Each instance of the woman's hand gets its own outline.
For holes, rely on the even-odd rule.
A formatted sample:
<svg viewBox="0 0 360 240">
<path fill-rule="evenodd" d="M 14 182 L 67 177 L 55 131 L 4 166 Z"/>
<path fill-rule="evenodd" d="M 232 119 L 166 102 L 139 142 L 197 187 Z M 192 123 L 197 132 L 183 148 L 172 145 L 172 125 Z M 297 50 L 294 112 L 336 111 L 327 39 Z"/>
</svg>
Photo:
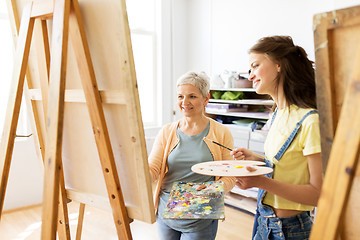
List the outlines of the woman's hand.
<svg viewBox="0 0 360 240">
<path fill-rule="evenodd" d="M 230 152 L 230 156 L 231 154 L 235 160 L 254 160 L 253 157 L 253 153 L 252 151 L 245 148 L 235 148 Z"/>
<path fill-rule="evenodd" d="M 239 188 L 244 190 L 250 188 L 255 187 L 259 187 L 261 183 L 262 182 L 266 180 L 267 179 L 263 179 L 266 178 L 266 177 L 262 175 L 260 176 L 256 176 L 240 177 L 236 177 L 236 184 Z"/>
<path fill-rule="evenodd" d="M 230 156 L 231 154 L 235 160 L 247 160 L 260 161 L 264 161 L 264 157 L 261 155 L 255 153 L 248 149 L 244 148 L 235 148 L 230 152 Z"/>
</svg>

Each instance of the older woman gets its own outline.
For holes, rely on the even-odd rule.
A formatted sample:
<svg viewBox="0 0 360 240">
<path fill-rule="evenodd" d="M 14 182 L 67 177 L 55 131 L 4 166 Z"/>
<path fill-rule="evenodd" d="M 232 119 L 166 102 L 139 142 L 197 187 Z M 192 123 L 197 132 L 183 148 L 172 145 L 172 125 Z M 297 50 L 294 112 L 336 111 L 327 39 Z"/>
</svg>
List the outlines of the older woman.
<svg viewBox="0 0 360 240">
<path fill-rule="evenodd" d="M 179 109 L 184 117 L 178 121 L 169 124 L 162 128 L 157 136 L 151 153 L 149 158 L 150 166 L 150 171 L 153 181 L 158 180 L 155 195 L 155 206 L 157 210 L 157 215 L 158 231 L 160 238 L 169 240 L 188 239 L 194 240 L 201 239 L 215 239 L 217 231 L 218 220 L 186 220 L 164 219 L 162 217 L 173 183 L 177 181 L 192 182 L 203 182 L 217 180 L 221 180 L 224 185 L 224 191 L 226 192 L 232 189 L 235 184 L 235 178 L 229 177 L 216 178 L 197 174 L 191 171 L 191 166 L 198 163 L 210 161 L 228 160 L 232 158 L 229 151 L 214 144 L 203 140 L 204 137 L 213 140 L 233 149 L 233 139 L 229 130 L 221 124 L 205 116 L 204 111 L 205 107 L 209 101 L 210 96 L 209 91 L 209 80 L 205 73 L 201 73 L 189 72 L 179 78 L 177 82 L 177 102 Z"/>
</svg>

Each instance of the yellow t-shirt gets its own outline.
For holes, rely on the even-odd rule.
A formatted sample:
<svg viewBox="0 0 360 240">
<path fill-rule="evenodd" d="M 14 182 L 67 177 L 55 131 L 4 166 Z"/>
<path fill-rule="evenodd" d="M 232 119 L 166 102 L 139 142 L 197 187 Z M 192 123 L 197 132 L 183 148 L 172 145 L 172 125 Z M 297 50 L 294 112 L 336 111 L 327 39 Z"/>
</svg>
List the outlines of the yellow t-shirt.
<svg viewBox="0 0 360 240">
<path fill-rule="evenodd" d="M 293 131 L 297 122 L 299 122 L 304 115 L 314 109 L 306 109 L 291 105 L 291 106 L 281 110 L 277 110 L 277 114 L 267 136 L 264 147 L 265 151 L 265 157 L 275 164 L 275 168 L 273 178 L 282 182 L 293 184 L 308 184 L 310 176 L 308 168 L 308 164 L 306 156 L 309 155 L 321 152 L 319 122 L 318 114 L 311 114 L 304 120 L 300 129 L 297 135 L 278 163 L 274 157 Z M 263 203 L 279 209 L 288 209 L 304 211 L 310 211 L 315 207 L 290 201 L 273 194 L 267 192 L 263 201 Z"/>
</svg>

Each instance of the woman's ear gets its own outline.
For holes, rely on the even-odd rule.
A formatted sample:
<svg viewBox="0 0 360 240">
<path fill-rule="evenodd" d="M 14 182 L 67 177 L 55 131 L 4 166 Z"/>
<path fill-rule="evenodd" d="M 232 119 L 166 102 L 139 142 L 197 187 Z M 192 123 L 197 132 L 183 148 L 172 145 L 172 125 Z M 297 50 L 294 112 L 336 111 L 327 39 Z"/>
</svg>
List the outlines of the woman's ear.
<svg viewBox="0 0 360 240">
<path fill-rule="evenodd" d="M 279 73 L 281 69 L 280 64 L 276 64 L 277 70 L 278 74 Z"/>
<path fill-rule="evenodd" d="M 208 93 L 204 104 L 205 104 L 205 107 L 208 103 L 210 98 L 210 93 Z"/>
</svg>

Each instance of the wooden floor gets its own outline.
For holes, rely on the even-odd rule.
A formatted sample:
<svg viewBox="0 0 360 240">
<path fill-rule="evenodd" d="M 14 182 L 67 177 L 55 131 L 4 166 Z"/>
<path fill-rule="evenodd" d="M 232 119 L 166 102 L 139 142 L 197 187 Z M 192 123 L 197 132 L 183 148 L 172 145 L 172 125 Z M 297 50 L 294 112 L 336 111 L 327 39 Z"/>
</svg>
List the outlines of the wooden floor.
<svg viewBox="0 0 360 240">
<path fill-rule="evenodd" d="M 41 229 L 41 206 L 36 206 L 31 208 L 23 209 L 20 211 L 6 212 L 2 214 L 0 225 L 0 240 L 36 240 L 40 239 Z M 220 221 L 216 240 L 246 240 L 251 239 L 251 235 L 253 220 L 253 216 L 230 207 L 225 207 L 225 221 Z M 89 240 L 113 240 L 117 239 L 116 231 L 112 219 L 111 213 L 86 206 L 85 211 L 84 222 L 82 234 L 82 239 Z M 134 240 L 158 240 L 157 233 L 156 224 L 149 224 L 139 221 L 134 221 L 130 226 Z M 69 214 L 71 238 L 75 239 L 77 221 L 79 204 L 72 201 L 69 205 Z"/>
</svg>

